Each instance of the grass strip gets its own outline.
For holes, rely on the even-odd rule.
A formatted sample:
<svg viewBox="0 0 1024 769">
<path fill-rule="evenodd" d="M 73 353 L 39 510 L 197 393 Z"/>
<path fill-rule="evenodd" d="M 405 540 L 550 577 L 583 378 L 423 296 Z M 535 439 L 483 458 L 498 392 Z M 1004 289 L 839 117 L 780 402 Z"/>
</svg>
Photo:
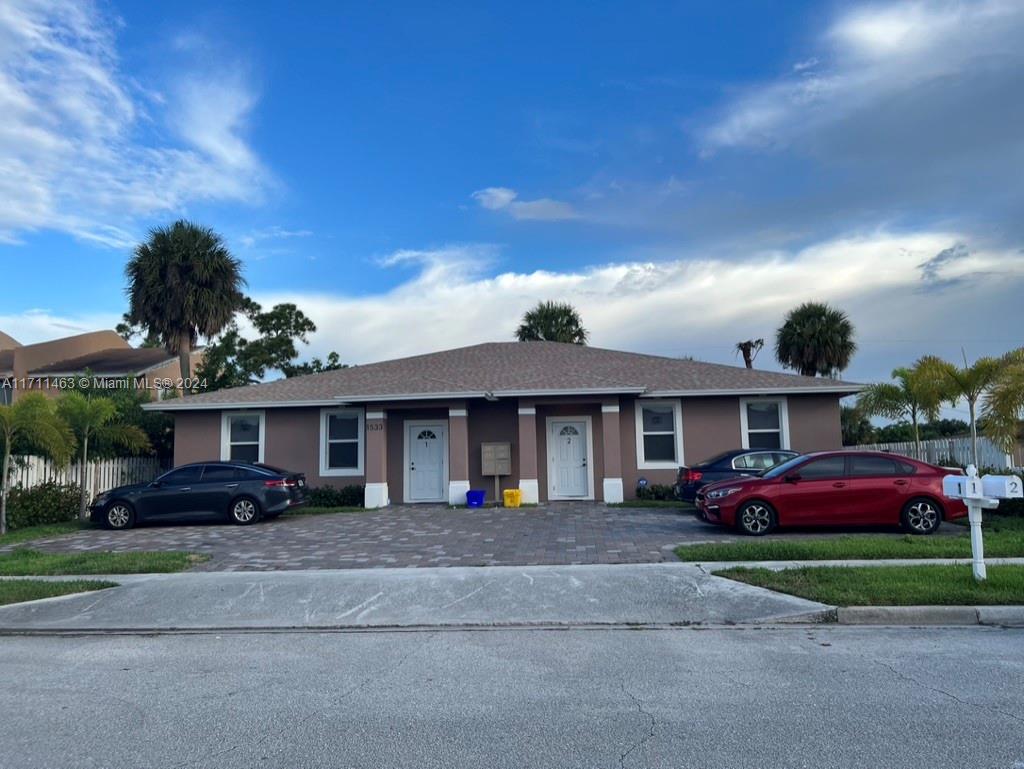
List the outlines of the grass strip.
<svg viewBox="0 0 1024 769">
<path fill-rule="evenodd" d="M 82 580 L 64 581 L 18 580 L 0 580 L 0 605 L 5 605 L 51 597 L 76 593 L 99 590 L 117 586 L 116 583 L 104 581 L 88 581 Z"/>
<path fill-rule="evenodd" d="M 0 547 L 24 542 L 37 539 L 49 538 L 76 532 L 89 527 L 88 524 L 83 524 L 76 520 L 57 523 L 37 525 L 9 531 L 0 537 Z"/>
<path fill-rule="evenodd" d="M 973 580 L 971 566 L 923 565 L 906 566 L 850 567 L 805 567 L 775 571 L 737 567 L 715 572 L 718 576 L 836 606 L 942 605 L 1024 605 L 1024 566 L 988 566 L 988 580 L 980 583 Z"/>
<path fill-rule="evenodd" d="M 713 561 L 820 560 L 910 558 L 969 558 L 971 554 L 969 534 L 966 529 L 956 535 L 909 536 L 895 536 L 874 534 L 845 534 L 819 539 L 801 539 L 782 537 L 765 540 L 750 540 L 726 543 L 708 543 L 680 546 L 675 551 L 680 560 L 702 562 Z M 1024 518 L 994 518 L 983 524 L 984 545 L 986 557 L 1024 557 Z"/>
<path fill-rule="evenodd" d="M 19 547 L 8 554 L 0 555 L 0 576 L 38 576 L 100 574 L 162 573 L 182 571 L 207 559 L 208 557 L 181 551 L 94 552 L 49 553 Z"/>
</svg>

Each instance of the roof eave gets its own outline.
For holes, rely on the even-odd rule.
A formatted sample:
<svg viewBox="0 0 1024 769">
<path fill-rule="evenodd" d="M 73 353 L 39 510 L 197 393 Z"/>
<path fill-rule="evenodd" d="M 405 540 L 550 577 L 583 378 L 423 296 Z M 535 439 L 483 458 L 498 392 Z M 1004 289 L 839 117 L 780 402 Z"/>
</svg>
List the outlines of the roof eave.
<svg viewBox="0 0 1024 769">
<path fill-rule="evenodd" d="M 739 388 L 733 389 L 679 390 L 654 390 L 643 393 L 640 397 L 645 398 L 691 397 L 776 395 L 794 395 L 817 394 L 850 395 L 862 391 L 867 385 L 853 384 L 830 386 L 806 387 Z"/>
</svg>

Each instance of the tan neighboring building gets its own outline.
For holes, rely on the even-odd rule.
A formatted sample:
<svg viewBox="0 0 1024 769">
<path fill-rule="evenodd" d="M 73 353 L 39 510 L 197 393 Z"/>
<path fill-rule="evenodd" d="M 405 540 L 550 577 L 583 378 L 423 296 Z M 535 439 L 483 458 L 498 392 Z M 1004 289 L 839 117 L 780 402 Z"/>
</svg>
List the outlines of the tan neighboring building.
<svg viewBox="0 0 1024 769">
<path fill-rule="evenodd" d="M 520 488 L 526 503 L 554 500 L 595 500 L 617 502 L 634 497 L 641 478 L 652 484 L 672 484 L 679 465 L 696 463 L 722 451 L 739 448 L 781 448 L 808 451 L 842 448 L 839 400 L 861 388 L 847 382 L 551 342 L 485 344 L 204 394 L 147 406 L 175 415 L 175 464 L 215 460 L 259 461 L 304 473 L 312 486 L 366 484 L 366 507 L 419 502 L 463 504 L 468 489 L 483 489 L 493 499 L 493 477 L 484 470 L 499 469 L 500 489 Z"/>
<path fill-rule="evenodd" d="M 88 375 L 90 386 L 118 383 L 126 380 L 132 388 L 149 390 L 154 398 L 159 398 L 162 391 L 158 386 L 168 382 L 175 386 L 180 378 L 178 358 L 159 348 L 135 348 L 114 331 L 104 330 L 23 346 L 6 334 L 0 332 L 0 403 L 11 403 L 25 393 L 35 391 L 54 396 L 70 388 L 70 383 Z M 201 350 L 193 353 L 192 371 L 201 358 Z"/>
</svg>

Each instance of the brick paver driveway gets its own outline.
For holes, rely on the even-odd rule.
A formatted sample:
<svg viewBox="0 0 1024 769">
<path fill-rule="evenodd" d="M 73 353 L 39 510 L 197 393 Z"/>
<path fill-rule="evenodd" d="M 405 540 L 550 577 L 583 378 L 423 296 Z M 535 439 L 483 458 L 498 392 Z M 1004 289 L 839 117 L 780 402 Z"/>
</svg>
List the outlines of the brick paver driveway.
<svg viewBox="0 0 1024 769">
<path fill-rule="evenodd" d="M 94 529 L 30 543 L 31 548 L 48 551 L 75 551 L 186 550 L 210 556 L 210 560 L 195 568 L 216 571 L 251 570 L 500 565 L 638 563 L 676 560 L 671 548 L 686 541 L 731 539 L 728 532 L 697 521 L 691 512 L 667 508 L 610 508 L 594 503 L 558 503 L 535 508 L 451 509 L 439 506 L 394 506 L 382 511 L 286 517 L 247 527 L 216 524 L 143 527 L 123 532 Z"/>
</svg>

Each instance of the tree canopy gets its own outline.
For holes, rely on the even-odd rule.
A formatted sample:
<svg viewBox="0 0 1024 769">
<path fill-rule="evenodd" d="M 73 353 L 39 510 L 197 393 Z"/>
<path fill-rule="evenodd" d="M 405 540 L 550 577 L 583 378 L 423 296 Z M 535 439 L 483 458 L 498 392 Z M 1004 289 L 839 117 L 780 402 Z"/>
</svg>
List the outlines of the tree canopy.
<svg viewBox="0 0 1024 769">
<path fill-rule="evenodd" d="M 857 348 L 854 338 L 854 326 L 843 311 L 822 303 L 808 302 L 797 307 L 788 314 L 782 326 L 777 330 L 775 350 L 776 358 L 783 367 L 794 370 L 805 376 L 835 376 L 847 368 Z"/>
<path fill-rule="evenodd" d="M 552 301 L 539 302 L 535 307 L 525 313 L 515 335 L 518 341 L 550 341 L 586 345 L 589 333 L 583 326 L 581 317 L 578 312 L 571 304 Z"/>
</svg>

